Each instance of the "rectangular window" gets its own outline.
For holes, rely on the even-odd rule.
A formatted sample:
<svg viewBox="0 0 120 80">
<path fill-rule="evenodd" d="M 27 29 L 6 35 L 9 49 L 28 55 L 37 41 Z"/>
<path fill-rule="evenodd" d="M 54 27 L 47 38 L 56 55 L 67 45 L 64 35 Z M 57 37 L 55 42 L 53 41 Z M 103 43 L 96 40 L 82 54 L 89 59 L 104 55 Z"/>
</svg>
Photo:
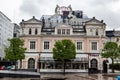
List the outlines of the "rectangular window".
<svg viewBox="0 0 120 80">
<path fill-rule="evenodd" d="M 17 38 L 15 37 L 17 37 L 17 33 L 13 33 L 13 37 Z"/>
<path fill-rule="evenodd" d="M 49 49 L 49 41 L 44 41 L 44 49 Z"/>
<path fill-rule="evenodd" d="M 61 34 L 61 29 L 58 29 L 57 32 L 57 34 Z"/>
<path fill-rule="evenodd" d="M 82 50 L 82 42 L 77 42 L 77 50 Z"/>
<path fill-rule="evenodd" d="M 92 42 L 91 45 L 91 50 L 97 50 L 97 42 Z"/>
<path fill-rule="evenodd" d="M 70 29 L 67 29 L 67 34 L 70 34 Z"/>
<path fill-rule="evenodd" d="M 30 49 L 35 49 L 35 41 L 30 41 Z"/>
<path fill-rule="evenodd" d="M 65 29 L 62 29 L 62 34 L 65 34 Z"/>
</svg>

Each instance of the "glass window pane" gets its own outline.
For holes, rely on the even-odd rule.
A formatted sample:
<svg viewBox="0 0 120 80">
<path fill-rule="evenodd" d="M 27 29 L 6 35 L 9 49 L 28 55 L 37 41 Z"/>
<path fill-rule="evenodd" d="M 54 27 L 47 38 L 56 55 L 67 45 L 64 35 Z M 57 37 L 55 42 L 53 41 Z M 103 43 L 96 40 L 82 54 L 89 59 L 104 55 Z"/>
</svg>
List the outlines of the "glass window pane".
<svg viewBox="0 0 120 80">
<path fill-rule="evenodd" d="M 77 50 L 82 50 L 82 42 L 77 42 Z"/>
<path fill-rule="evenodd" d="M 91 47 L 92 49 L 90 50 L 97 50 L 97 42 L 92 42 L 92 46 Z"/>
<path fill-rule="evenodd" d="M 30 49 L 35 49 L 35 41 L 30 41 Z"/>
<path fill-rule="evenodd" d="M 35 67 L 35 60 L 32 58 L 31 57 L 28 61 L 28 69 L 34 69 Z"/>
<path fill-rule="evenodd" d="M 44 44 L 44 49 L 49 49 L 49 41 L 45 41 Z"/>
<path fill-rule="evenodd" d="M 30 27 L 29 32 L 29 34 L 32 34 L 32 31 Z"/>
<path fill-rule="evenodd" d="M 65 29 L 62 29 L 62 34 L 65 34 Z"/>
<path fill-rule="evenodd" d="M 67 29 L 67 34 L 70 34 L 70 29 Z"/>
<path fill-rule="evenodd" d="M 38 32 L 37 27 L 35 30 L 35 33 L 37 36 Z"/>
<path fill-rule="evenodd" d="M 61 34 L 61 29 L 58 29 L 57 32 L 57 34 Z"/>
</svg>

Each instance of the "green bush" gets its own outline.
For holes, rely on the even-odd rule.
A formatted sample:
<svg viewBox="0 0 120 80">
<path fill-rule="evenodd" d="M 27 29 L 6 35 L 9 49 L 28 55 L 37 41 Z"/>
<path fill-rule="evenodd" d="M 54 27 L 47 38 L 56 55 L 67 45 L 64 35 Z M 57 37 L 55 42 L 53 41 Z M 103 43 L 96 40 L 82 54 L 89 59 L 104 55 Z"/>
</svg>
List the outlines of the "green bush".
<svg viewBox="0 0 120 80">
<path fill-rule="evenodd" d="M 120 63 L 114 63 L 114 65 L 110 64 L 109 67 L 111 70 L 112 68 L 112 67 L 116 70 L 120 70 Z"/>
</svg>

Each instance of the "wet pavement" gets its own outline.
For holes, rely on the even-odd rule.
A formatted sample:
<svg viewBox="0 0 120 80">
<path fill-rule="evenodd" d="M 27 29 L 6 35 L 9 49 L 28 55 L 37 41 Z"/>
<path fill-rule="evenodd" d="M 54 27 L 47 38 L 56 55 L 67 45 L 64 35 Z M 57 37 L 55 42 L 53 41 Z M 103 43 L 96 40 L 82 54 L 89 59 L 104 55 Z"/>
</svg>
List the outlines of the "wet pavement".
<svg viewBox="0 0 120 80">
<path fill-rule="evenodd" d="M 75 73 L 71 74 L 66 74 L 65 76 L 62 74 L 42 74 L 41 77 L 42 79 L 49 78 L 49 77 L 52 78 L 68 78 L 65 80 L 116 80 L 117 76 L 118 75 L 111 76 L 112 74 L 111 75 L 107 74 L 103 75 L 105 74 L 95 74 L 81 73 L 73 74 Z M 35 78 L 0 78 L 0 80 L 39 80 L 41 79 Z"/>
<path fill-rule="evenodd" d="M 48 74 L 44 75 L 42 75 L 41 78 L 50 77 L 55 78 L 56 77 L 60 78 L 64 77 L 68 79 L 65 80 L 116 80 L 117 76 L 118 75 L 112 76 L 110 76 L 106 74 L 107 75 L 101 74 L 94 74 L 82 73 L 79 73 L 75 74 L 67 74 L 64 76 L 61 74 L 54 74 L 56 75 L 52 74 L 46 75 Z"/>
</svg>

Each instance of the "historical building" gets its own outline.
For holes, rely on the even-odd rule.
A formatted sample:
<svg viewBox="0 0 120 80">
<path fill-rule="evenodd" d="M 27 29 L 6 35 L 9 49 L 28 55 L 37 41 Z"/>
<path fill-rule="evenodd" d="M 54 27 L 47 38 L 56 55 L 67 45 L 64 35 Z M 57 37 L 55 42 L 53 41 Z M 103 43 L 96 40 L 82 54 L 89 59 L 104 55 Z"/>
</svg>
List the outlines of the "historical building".
<svg viewBox="0 0 120 80">
<path fill-rule="evenodd" d="M 24 40 L 24 47 L 28 48 L 27 49 L 25 53 L 25 55 L 26 55 L 24 60 L 22 60 L 22 68 L 25 69 L 35 69 L 40 68 L 40 71 L 43 72 L 61 72 L 62 67 L 62 63 L 59 61 L 55 61 L 53 58 L 52 50 L 54 46 L 55 41 L 65 39 L 69 39 L 73 41 L 75 43 L 76 47 L 76 59 L 71 61 L 68 61 L 65 66 L 67 72 L 87 72 L 88 70 L 88 68 L 95 68 L 99 70 L 103 69 L 102 68 L 102 60 L 100 56 L 101 51 L 106 40 L 106 32 L 105 34 L 106 24 L 105 24 L 102 19 L 101 21 L 95 18 L 96 17 L 91 18 L 87 17 L 87 15 L 82 12 L 84 11 L 76 10 L 72 10 L 71 6 L 66 7 L 64 6 L 61 7 L 57 5 L 55 9 L 55 14 L 53 15 L 43 15 L 40 20 L 39 20 L 34 17 L 26 21 L 22 20 L 22 21 L 20 24 L 22 32 L 20 38 Z"/>
<path fill-rule="evenodd" d="M 120 44 L 120 31 L 118 30 L 113 30 L 115 29 L 111 30 L 107 30 L 106 32 L 107 40 L 108 41 L 116 42 L 119 46 Z M 116 64 L 117 63 L 120 63 L 120 59 L 115 59 Z M 109 59 L 110 62 L 108 63 L 111 63 L 111 59 Z"/>
<path fill-rule="evenodd" d="M 9 46 L 8 38 L 12 38 L 13 36 L 13 26 L 14 28 L 13 24 L 12 24 L 10 19 L 1 12 L 0 13 L 0 58 L 3 58 L 5 56 L 4 49 L 4 48 Z"/>
<path fill-rule="evenodd" d="M 20 29 L 21 31 L 19 24 L 18 26 L 15 22 L 14 25 L 13 36 L 14 38 L 18 38 L 20 35 Z"/>
<path fill-rule="evenodd" d="M 119 46 L 120 44 L 120 31 L 118 30 L 113 30 L 115 29 L 111 30 L 108 30 L 106 31 L 107 41 L 117 42 Z"/>
</svg>

